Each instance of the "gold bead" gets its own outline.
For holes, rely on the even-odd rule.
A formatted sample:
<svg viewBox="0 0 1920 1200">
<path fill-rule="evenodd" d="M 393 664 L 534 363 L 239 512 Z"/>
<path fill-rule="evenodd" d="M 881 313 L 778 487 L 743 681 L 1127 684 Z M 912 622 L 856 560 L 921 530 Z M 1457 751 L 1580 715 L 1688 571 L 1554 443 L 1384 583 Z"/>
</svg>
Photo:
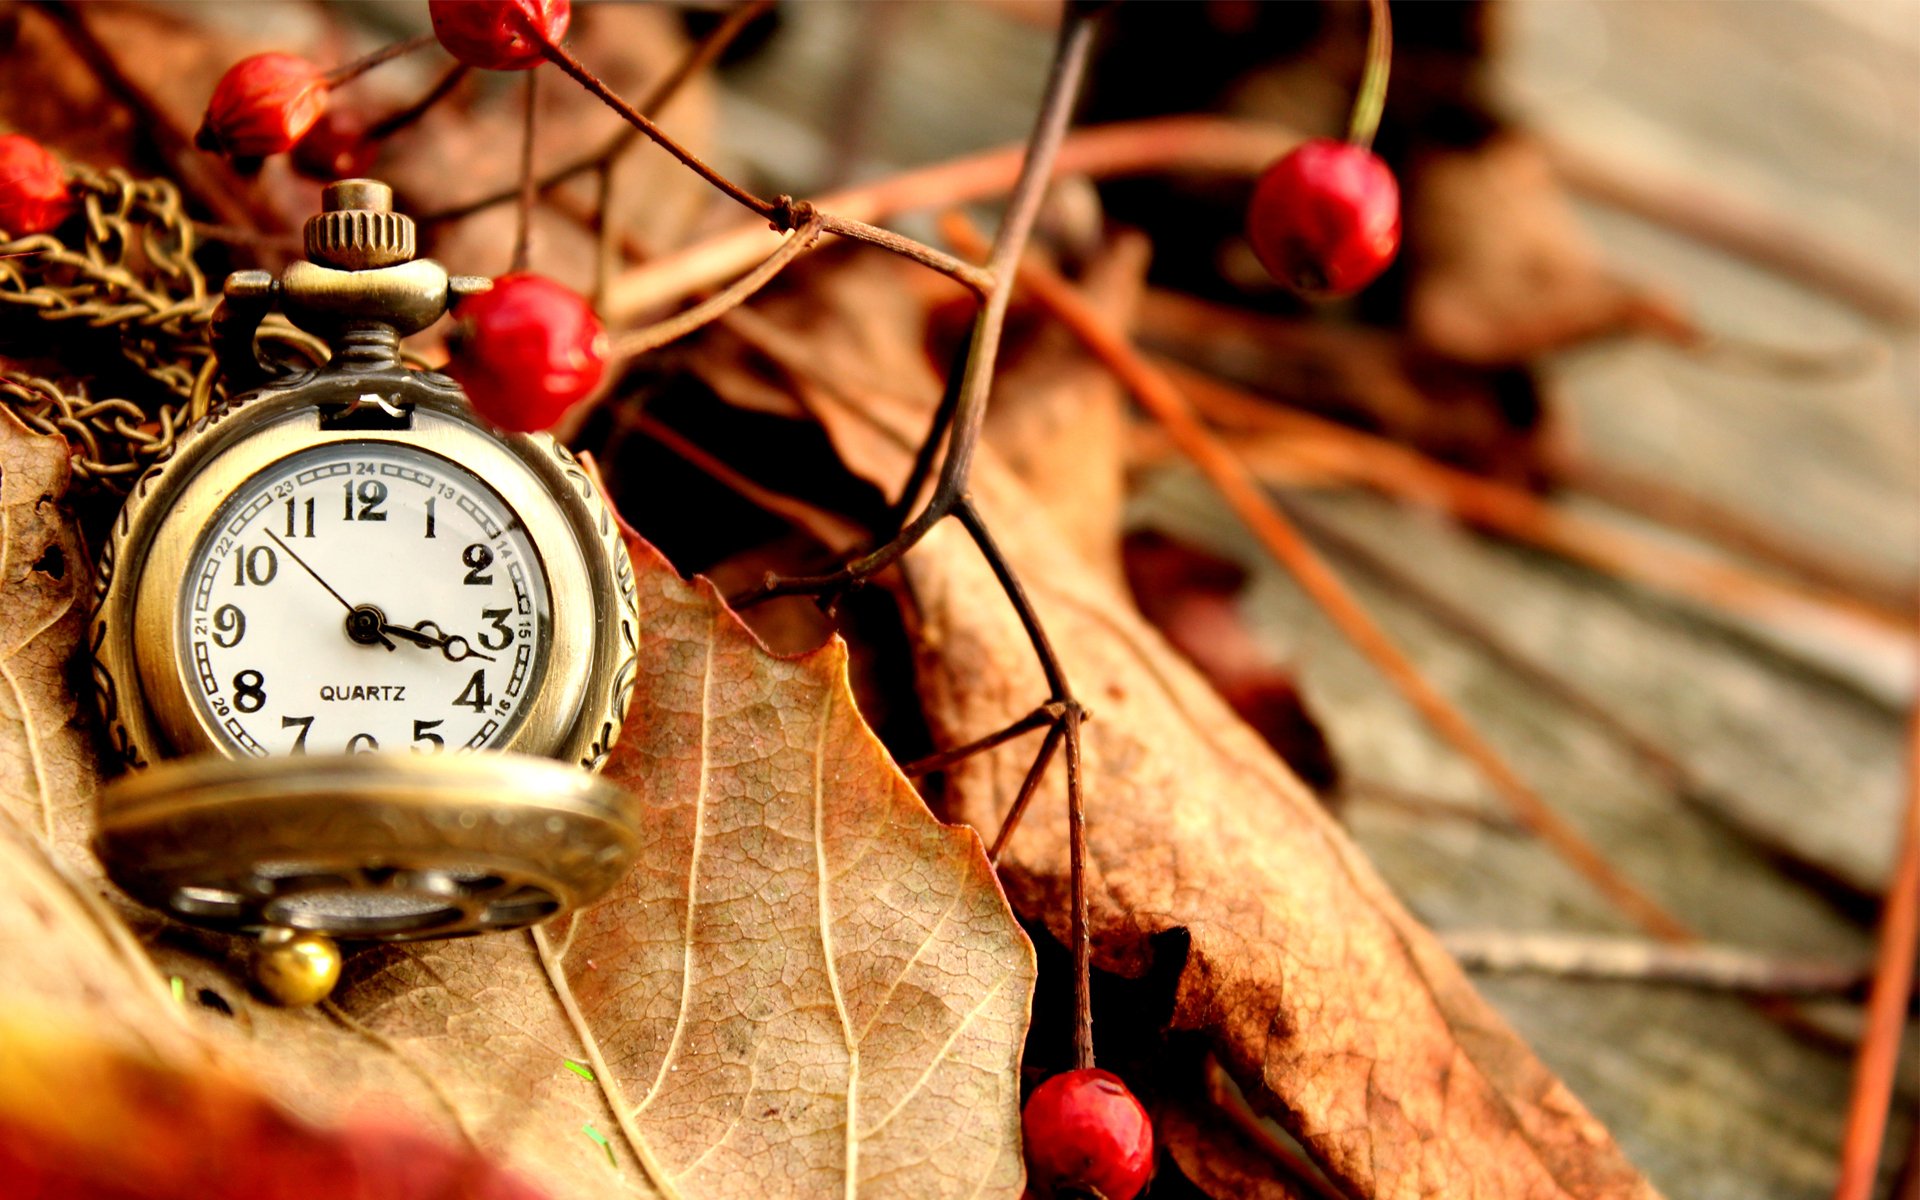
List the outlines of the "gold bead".
<svg viewBox="0 0 1920 1200">
<path fill-rule="evenodd" d="M 328 996 L 339 978 L 342 960 L 338 945 L 330 938 L 319 933 L 272 930 L 262 936 L 253 959 L 254 977 L 261 989 L 278 1004 L 290 1007 L 303 1007 L 315 1004 Z"/>
</svg>

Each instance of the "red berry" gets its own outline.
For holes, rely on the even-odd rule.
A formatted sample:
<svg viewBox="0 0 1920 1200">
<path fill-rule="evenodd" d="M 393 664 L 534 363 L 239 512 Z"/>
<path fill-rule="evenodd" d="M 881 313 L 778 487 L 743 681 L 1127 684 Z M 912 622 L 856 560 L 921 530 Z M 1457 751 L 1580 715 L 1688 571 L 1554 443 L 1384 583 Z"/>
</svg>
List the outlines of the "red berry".
<svg viewBox="0 0 1920 1200">
<path fill-rule="evenodd" d="M 1153 1130 L 1146 1110 L 1118 1078 L 1107 1071 L 1089 1068 L 1067 1072 L 1044 1081 L 1028 1098 L 1022 1120 L 1029 1189 L 1043 1200 L 1080 1189 L 1113 1200 L 1131 1200 L 1145 1186 L 1154 1165 Z"/>
<path fill-rule="evenodd" d="M 435 34 L 448 53 L 469 66 L 494 70 L 525 70 L 544 62 L 543 43 L 561 41 L 570 21 L 570 0 L 430 0 L 429 13 Z"/>
<path fill-rule="evenodd" d="M 74 203 L 68 187 L 65 170 L 56 158 L 36 141 L 22 135 L 0 135 L 0 231 L 18 237 L 43 233 L 59 225 L 72 211 Z"/>
<path fill-rule="evenodd" d="M 462 301 L 454 312 L 453 355 L 445 370 L 463 386 L 477 411 L 500 429 L 523 432 L 550 428 L 568 409 L 594 391 L 605 371 L 609 345 L 603 326 L 584 297 L 543 276 L 519 272 L 498 278 L 489 292 Z"/>
<path fill-rule="evenodd" d="M 366 137 L 366 125 L 360 118 L 336 109 L 327 112 L 293 147 L 292 162 L 297 172 L 309 178 L 325 182 L 362 177 L 368 174 L 378 153 L 378 145 Z"/>
<path fill-rule="evenodd" d="M 1376 278 L 1390 264 L 1398 248 L 1401 228 L 1399 190 L 1391 171 L 1370 151 L 1344 142 L 1318 139 L 1307 141 L 1269 167 L 1257 181 L 1249 207 L 1247 231 L 1257 257 L 1278 281 L 1307 296 L 1338 296 L 1354 293 Z"/>
<path fill-rule="evenodd" d="M 230 67 L 217 83 L 195 140 L 200 147 L 235 157 L 256 158 L 288 151 L 315 125 L 327 107 L 329 89 L 319 68 L 296 56 L 279 52 L 246 57 Z"/>
</svg>

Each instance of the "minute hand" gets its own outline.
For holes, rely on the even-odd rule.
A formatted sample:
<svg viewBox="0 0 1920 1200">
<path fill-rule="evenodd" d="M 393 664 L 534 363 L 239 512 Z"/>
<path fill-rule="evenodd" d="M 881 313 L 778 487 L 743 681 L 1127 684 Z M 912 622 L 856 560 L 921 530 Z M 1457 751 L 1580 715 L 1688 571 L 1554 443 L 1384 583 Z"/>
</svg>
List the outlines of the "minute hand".
<svg viewBox="0 0 1920 1200">
<path fill-rule="evenodd" d="M 277 535 L 269 529 L 264 531 L 267 537 L 348 610 L 348 635 L 351 640 L 369 644 L 375 639 L 392 651 L 398 649 L 384 634 L 384 617 L 370 606 L 355 606 L 323 579 L 321 575 Z M 372 630 L 372 637 L 367 636 L 359 630 Z"/>
</svg>

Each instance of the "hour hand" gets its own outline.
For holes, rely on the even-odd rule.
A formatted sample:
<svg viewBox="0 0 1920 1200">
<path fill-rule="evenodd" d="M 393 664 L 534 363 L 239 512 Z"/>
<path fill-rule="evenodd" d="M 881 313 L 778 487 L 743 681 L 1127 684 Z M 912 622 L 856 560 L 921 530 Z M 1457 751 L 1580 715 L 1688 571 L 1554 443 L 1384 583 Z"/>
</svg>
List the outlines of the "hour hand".
<svg viewBox="0 0 1920 1200">
<path fill-rule="evenodd" d="M 440 649 L 449 662 L 458 662 L 470 657 L 492 662 L 494 657 L 473 650 L 470 642 L 462 636 L 446 634 L 433 620 L 423 620 L 411 628 L 397 625 L 383 625 L 381 630 L 424 647 Z"/>
</svg>

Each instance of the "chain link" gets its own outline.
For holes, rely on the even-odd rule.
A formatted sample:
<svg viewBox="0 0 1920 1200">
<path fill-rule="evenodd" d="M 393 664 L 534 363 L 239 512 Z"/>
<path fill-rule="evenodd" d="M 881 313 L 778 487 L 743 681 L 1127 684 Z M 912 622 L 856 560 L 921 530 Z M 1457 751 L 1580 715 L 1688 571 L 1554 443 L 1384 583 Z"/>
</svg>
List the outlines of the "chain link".
<svg viewBox="0 0 1920 1200">
<path fill-rule="evenodd" d="M 72 447 L 75 475 L 81 481 L 122 492 L 145 466 L 168 453 L 178 432 L 222 398 L 208 329 L 216 303 L 194 258 L 195 231 L 171 182 L 135 179 L 120 170 L 98 172 L 76 165 L 71 176 L 83 213 L 66 227 L 77 245 L 46 233 L 0 242 L 0 331 L 9 343 L 30 346 L 35 357 L 52 357 L 78 369 L 83 354 L 113 353 L 156 385 L 148 395 L 95 399 L 80 380 L 62 381 L 28 373 L 11 363 L 0 364 L 0 398 L 30 427 L 65 437 Z M 82 370 L 94 376 L 102 364 L 95 361 Z"/>
</svg>

